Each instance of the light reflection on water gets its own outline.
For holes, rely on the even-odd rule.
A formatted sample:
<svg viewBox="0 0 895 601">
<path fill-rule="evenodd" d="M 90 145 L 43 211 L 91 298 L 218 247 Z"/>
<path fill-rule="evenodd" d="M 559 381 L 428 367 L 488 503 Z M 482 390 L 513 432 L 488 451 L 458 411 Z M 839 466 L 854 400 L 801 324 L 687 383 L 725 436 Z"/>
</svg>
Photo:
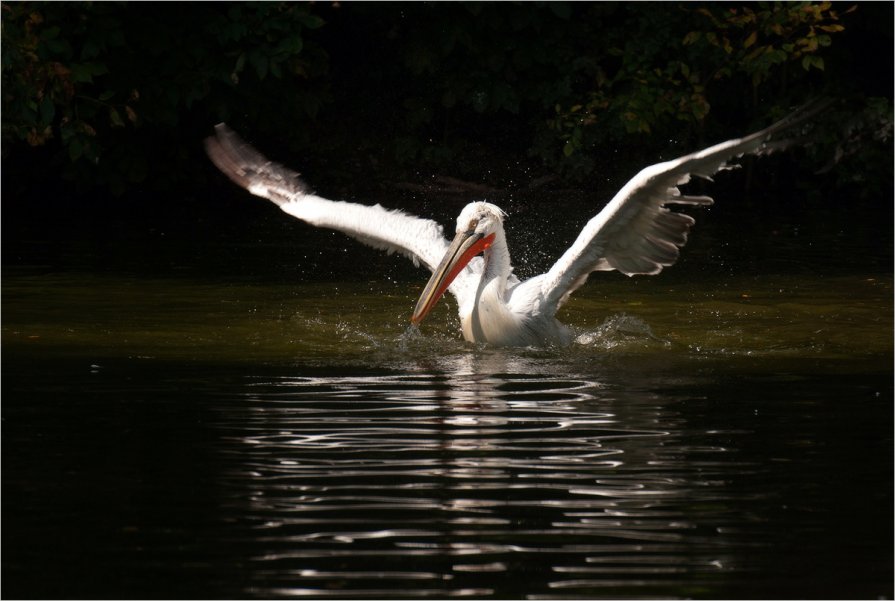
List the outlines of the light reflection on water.
<svg viewBox="0 0 895 601">
<path fill-rule="evenodd" d="M 520 595 L 531 598 L 588 596 L 604 591 L 659 591 L 678 586 L 695 587 L 721 573 L 738 569 L 729 556 L 730 537 L 717 529 L 743 516 L 695 516 L 690 508 L 698 503 L 720 505 L 737 501 L 725 488 L 731 468 L 744 471 L 750 467 L 721 445 L 690 446 L 681 441 L 682 416 L 665 406 L 674 398 L 644 397 L 590 379 L 527 374 L 525 359 L 495 353 L 458 357 L 443 372 L 359 377 L 286 377 L 251 381 L 247 387 L 245 412 L 224 428 L 239 444 L 240 469 L 230 475 L 231 482 L 246 487 L 247 511 L 253 522 L 261 550 L 253 554 L 253 595 L 383 597 Z"/>
</svg>

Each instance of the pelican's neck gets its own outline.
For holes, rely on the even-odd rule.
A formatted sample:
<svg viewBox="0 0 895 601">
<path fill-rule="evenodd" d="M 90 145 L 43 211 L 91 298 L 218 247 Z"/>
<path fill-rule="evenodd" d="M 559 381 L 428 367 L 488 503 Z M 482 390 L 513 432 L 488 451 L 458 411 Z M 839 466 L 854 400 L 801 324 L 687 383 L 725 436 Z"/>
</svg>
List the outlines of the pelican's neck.
<svg viewBox="0 0 895 601">
<path fill-rule="evenodd" d="M 465 339 L 474 342 L 488 342 L 499 346 L 518 343 L 527 344 L 527 340 L 521 338 L 525 334 L 519 330 L 523 325 L 518 316 L 514 315 L 507 305 L 507 284 L 512 271 L 509 254 L 503 229 L 497 231 L 493 243 L 484 253 L 484 268 L 474 296 L 470 298 L 469 304 L 462 307 L 460 313 L 462 330 Z"/>
<path fill-rule="evenodd" d="M 489 248 L 484 252 L 484 269 L 481 281 L 479 287 L 479 292 L 493 282 L 497 285 L 497 293 L 502 296 L 506 288 L 506 282 L 512 272 L 510 256 L 503 228 L 499 228 L 495 233 L 495 237 L 493 242 Z"/>
</svg>

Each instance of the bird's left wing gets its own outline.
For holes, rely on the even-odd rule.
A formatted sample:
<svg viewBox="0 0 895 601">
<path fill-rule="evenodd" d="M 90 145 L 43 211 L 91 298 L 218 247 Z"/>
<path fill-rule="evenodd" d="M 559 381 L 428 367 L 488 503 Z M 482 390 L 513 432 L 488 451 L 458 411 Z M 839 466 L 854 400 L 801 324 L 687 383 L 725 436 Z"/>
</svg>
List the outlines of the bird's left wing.
<svg viewBox="0 0 895 601">
<path fill-rule="evenodd" d="M 790 145 L 795 138 L 781 136 L 828 106 L 829 102 L 821 101 L 804 106 L 766 129 L 742 138 L 730 140 L 679 158 L 644 168 L 622 188 L 603 210 L 588 222 L 574 243 L 547 272 L 521 284 L 514 293 L 520 302 L 539 303 L 541 313 L 554 313 L 566 300 L 571 293 L 584 283 L 591 272 L 601 270 L 617 270 L 628 275 L 657 273 L 677 260 L 680 248 L 685 244 L 690 227 L 696 221 L 687 214 L 669 211 L 667 205 L 710 205 L 713 201 L 707 196 L 682 196 L 677 187 L 689 181 L 692 175 L 708 178 L 718 171 L 728 168 L 727 160 L 746 154 L 762 155 Z"/>
<path fill-rule="evenodd" d="M 443 228 L 433 221 L 416 217 L 396 210 L 389 210 L 378 205 L 368 206 L 347 202 L 329 200 L 312 194 L 297 173 L 279 164 L 270 161 L 222 123 L 215 127 L 215 136 L 206 139 L 205 148 L 213 163 L 233 181 L 253 194 L 271 200 L 285 212 L 315 226 L 337 230 L 375 248 L 390 252 L 399 252 L 409 257 L 416 264 L 423 263 L 431 272 L 436 268 L 449 245 L 443 234 Z"/>
</svg>

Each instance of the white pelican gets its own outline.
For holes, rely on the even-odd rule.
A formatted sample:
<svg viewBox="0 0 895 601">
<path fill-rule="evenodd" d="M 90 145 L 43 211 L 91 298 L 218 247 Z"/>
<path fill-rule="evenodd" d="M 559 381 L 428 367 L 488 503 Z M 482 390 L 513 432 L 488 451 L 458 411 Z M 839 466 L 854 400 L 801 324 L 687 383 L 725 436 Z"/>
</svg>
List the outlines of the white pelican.
<svg viewBox="0 0 895 601">
<path fill-rule="evenodd" d="M 457 299 L 464 339 L 499 346 L 566 345 L 575 338 L 570 328 L 556 320 L 556 312 L 593 271 L 617 270 L 627 275 L 656 274 L 676 261 L 695 219 L 685 214 L 668 210 L 667 205 L 707 206 L 714 202 L 707 196 L 683 196 L 676 187 L 689 181 L 691 175 L 707 178 L 728 167 L 727 160 L 746 154 L 762 155 L 793 142 L 778 135 L 806 121 L 823 107 L 814 102 L 765 129 L 742 138 L 730 140 L 681 157 L 646 167 L 630 180 L 600 212 L 588 222 L 572 245 L 547 272 L 522 282 L 514 275 L 502 222 L 506 213 L 488 202 L 473 202 L 464 208 L 457 219 L 456 234 L 451 243 L 445 239 L 442 227 L 433 221 L 381 207 L 329 200 L 313 194 L 294 171 L 272 162 L 248 145 L 223 123 L 216 126 L 216 136 L 206 139 L 207 154 L 224 174 L 251 193 L 275 202 L 283 211 L 314 226 L 335 229 L 378 249 L 400 252 L 433 272 L 409 321 L 418 326 L 448 289 Z"/>
</svg>

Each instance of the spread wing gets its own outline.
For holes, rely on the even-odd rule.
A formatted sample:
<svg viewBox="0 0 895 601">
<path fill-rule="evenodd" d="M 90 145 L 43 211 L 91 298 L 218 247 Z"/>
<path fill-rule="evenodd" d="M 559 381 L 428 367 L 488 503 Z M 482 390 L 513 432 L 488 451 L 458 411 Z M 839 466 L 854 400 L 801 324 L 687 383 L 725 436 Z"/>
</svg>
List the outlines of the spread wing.
<svg viewBox="0 0 895 601">
<path fill-rule="evenodd" d="M 222 123 L 215 127 L 215 136 L 205 139 L 206 151 L 213 163 L 234 182 L 253 194 L 271 200 L 285 212 L 312 225 L 342 232 L 372 247 L 392 253 L 397 252 L 409 257 L 415 265 L 424 264 L 431 272 L 436 268 L 449 245 L 443 234 L 443 228 L 433 221 L 413 216 L 397 210 L 388 210 L 379 205 L 369 206 L 349 202 L 329 200 L 312 194 L 297 173 L 279 164 L 270 161 Z M 470 275 L 481 272 L 483 259 L 477 258 L 454 282 L 450 289 L 456 295 L 461 294 L 470 283 Z"/>
<path fill-rule="evenodd" d="M 627 275 L 659 273 L 663 268 L 676 262 L 681 247 L 686 243 L 689 229 L 696 222 L 689 215 L 669 210 L 668 205 L 706 206 L 714 202 L 707 196 L 683 196 L 677 187 L 689 181 L 691 176 L 709 178 L 717 172 L 729 168 L 728 160 L 746 154 L 762 155 L 788 146 L 797 140 L 792 135 L 798 126 L 828 106 L 828 101 L 817 101 L 801 108 L 766 129 L 742 138 L 730 140 L 673 160 L 644 168 L 621 189 L 602 211 L 588 222 L 576 240 L 547 273 L 523 283 L 514 294 L 523 299 L 537 297 L 541 304 L 541 312 L 555 312 L 566 300 L 571 293 L 584 283 L 591 272 L 601 270 L 617 270 Z"/>
</svg>

